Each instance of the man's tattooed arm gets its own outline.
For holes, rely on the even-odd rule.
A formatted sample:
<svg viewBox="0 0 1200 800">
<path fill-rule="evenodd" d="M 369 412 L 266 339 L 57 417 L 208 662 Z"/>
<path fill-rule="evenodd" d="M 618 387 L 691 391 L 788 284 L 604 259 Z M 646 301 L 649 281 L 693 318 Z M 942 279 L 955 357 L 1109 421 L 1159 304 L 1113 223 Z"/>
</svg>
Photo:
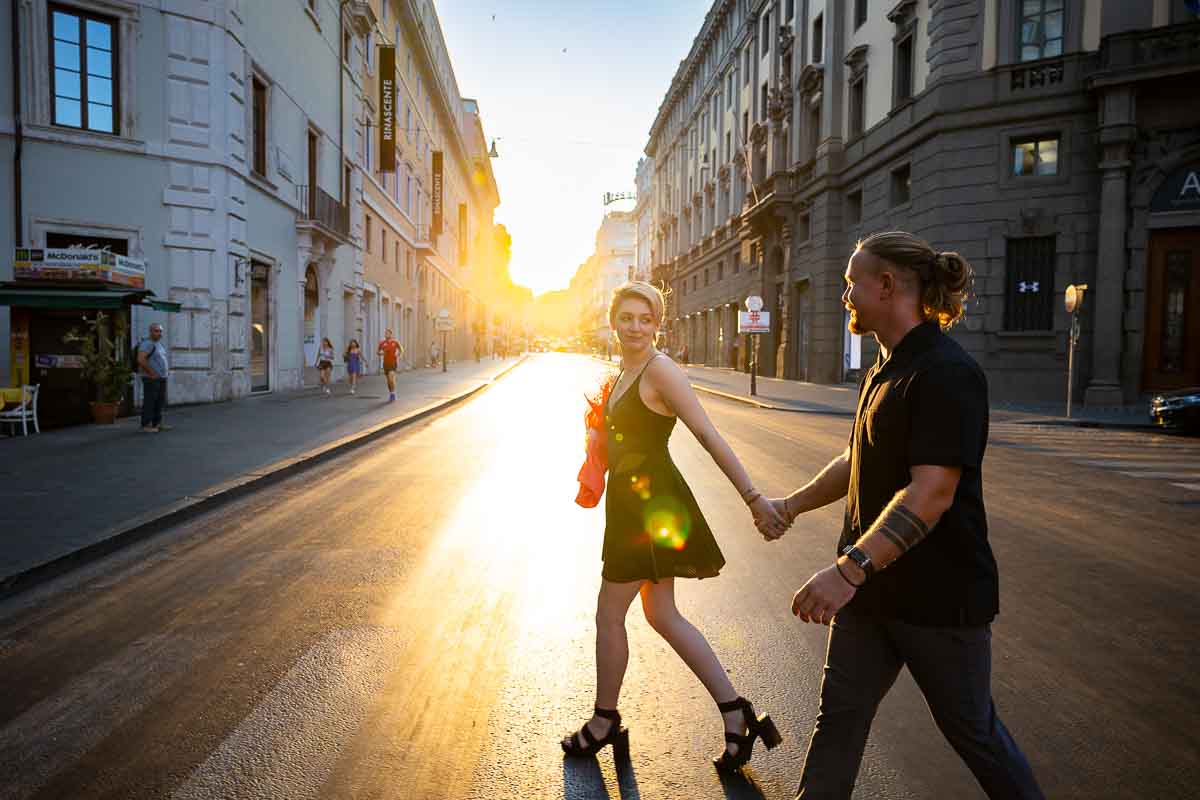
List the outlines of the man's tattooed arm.
<svg viewBox="0 0 1200 800">
<path fill-rule="evenodd" d="M 855 544 L 858 548 L 868 554 L 875 572 L 881 571 L 923 541 L 951 506 L 961 473 L 960 469 L 932 466 L 913 467 L 913 482 L 896 494 L 868 530 Z M 850 560 L 843 558 L 838 561 L 851 575 L 856 583 L 868 579 Z"/>
</svg>

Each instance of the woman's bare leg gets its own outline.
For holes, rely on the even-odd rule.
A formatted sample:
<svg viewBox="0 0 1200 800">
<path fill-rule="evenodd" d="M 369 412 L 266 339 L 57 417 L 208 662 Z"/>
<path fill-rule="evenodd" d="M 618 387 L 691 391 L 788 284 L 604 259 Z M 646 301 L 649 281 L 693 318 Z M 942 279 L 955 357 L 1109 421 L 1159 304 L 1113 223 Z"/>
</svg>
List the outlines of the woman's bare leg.
<svg viewBox="0 0 1200 800">
<path fill-rule="evenodd" d="M 656 584 L 649 582 L 642 584 L 641 593 L 644 613 L 648 622 L 668 643 L 697 677 L 718 704 L 737 699 L 738 695 L 719 660 L 704 636 L 678 611 L 675 601 L 673 579 L 665 579 Z M 723 714 L 726 731 L 743 734 L 747 731 L 741 709 Z M 731 752 L 736 751 L 736 746 L 730 745 Z"/>
<path fill-rule="evenodd" d="M 640 582 L 617 583 L 602 579 L 597 601 L 596 624 L 596 667 L 597 673 L 596 706 L 606 709 L 616 709 L 623 680 L 628 662 L 629 653 L 625 622 L 628 609 L 639 590 Z M 598 740 L 607 735 L 613 722 L 603 717 L 594 716 L 586 723 Z M 581 746 L 587 744 L 578 733 L 576 738 Z"/>
</svg>

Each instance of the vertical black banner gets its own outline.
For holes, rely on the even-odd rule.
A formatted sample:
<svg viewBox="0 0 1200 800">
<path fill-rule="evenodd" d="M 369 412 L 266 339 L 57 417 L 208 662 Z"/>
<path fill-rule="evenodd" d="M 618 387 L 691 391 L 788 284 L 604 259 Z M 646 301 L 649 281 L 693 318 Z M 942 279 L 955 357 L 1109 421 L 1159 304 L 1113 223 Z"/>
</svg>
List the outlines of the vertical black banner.
<svg viewBox="0 0 1200 800">
<path fill-rule="evenodd" d="M 395 75 L 395 48 L 391 46 L 379 46 L 379 69 L 380 145 L 379 149 L 380 157 L 379 172 L 394 172 L 396 159 L 395 101 L 396 95 Z"/>
<path fill-rule="evenodd" d="M 466 264 L 468 259 L 468 212 L 466 203 L 460 203 L 458 206 L 458 262 L 460 266 Z"/>
<path fill-rule="evenodd" d="M 443 227 L 443 214 L 444 210 L 443 197 L 443 152 L 435 149 L 432 153 L 432 235 L 441 235 Z"/>
</svg>

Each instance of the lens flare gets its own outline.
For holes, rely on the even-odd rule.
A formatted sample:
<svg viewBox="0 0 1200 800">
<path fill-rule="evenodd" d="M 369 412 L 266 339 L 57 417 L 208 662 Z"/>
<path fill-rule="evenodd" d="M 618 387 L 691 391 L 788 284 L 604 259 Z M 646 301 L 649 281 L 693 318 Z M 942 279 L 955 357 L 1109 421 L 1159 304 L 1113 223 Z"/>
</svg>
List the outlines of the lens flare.
<svg viewBox="0 0 1200 800">
<path fill-rule="evenodd" d="M 683 550 L 686 545 L 691 525 L 690 515 L 686 507 L 677 499 L 668 496 L 651 498 L 646 504 L 643 513 L 644 529 L 655 546 L 675 550 Z"/>
<path fill-rule="evenodd" d="M 641 500 L 648 501 L 652 498 L 650 476 L 646 475 L 638 475 L 636 474 L 631 476 L 631 489 Z"/>
</svg>

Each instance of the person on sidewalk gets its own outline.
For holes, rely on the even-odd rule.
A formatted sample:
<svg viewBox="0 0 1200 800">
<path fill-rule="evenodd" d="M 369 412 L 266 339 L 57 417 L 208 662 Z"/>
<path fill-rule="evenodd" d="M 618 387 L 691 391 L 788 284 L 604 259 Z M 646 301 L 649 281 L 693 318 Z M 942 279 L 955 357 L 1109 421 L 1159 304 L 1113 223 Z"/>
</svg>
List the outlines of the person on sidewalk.
<svg viewBox="0 0 1200 800">
<path fill-rule="evenodd" d="M 344 359 L 347 366 L 348 381 L 351 394 L 355 394 L 357 383 L 364 369 L 363 357 L 360 345 L 356 339 L 351 339 L 344 355 Z"/>
<path fill-rule="evenodd" d="M 148 433 L 155 433 L 170 430 L 170 426 L 163 424 L 163 412 L 166 404 L 167 382 L 169 371 L 167 350 L 162 340 L 163 328 L 160 323 L 153 323 L 148 327 L 149 336 L 139 343 L 137 361 L 143 389 L 141 424 L 141 431 Z"/>
<path fill-rule="evenodd" d="M 321 347 L 318 352 L 316 362 L 320 377 L 320 384 L 322 391 L 326 394 L 332 394 L 331 384 L 331 374 L 333 365 L 334 353 L 334 348 L 330 339 L 326 337 L 322 339 Z"/>
<path fill-rule="evenodd" d="M 750 760 L 756 738 L 772 749 L 782 740 L 770 716 L 756 716 L 752 704 L 736 692 L 725 669 L 703 635 L 679 612 L 675 602 L 675 578 L 714 578 L 726 562 L 693 495 L 668 453 L 668 440 L 678 417 L 687 425 L 742 496 L 767 539 L 782 536 L 787 523 L 755 488 L 733 450 L 714 428 L 682 370 L 656 350 L 655 343 L 665 310 L 662 292 L 647 282 L 629 282 L 615 289 L 609 311 L 610 325 L 620 338 L 622 370 L 601 401 L 610 479 L 606 496 L 602 579 L 597 604 L 597 679 L 594 714 L 579 730 L 563 739 L 560 745 L 569 756 L 591 756 L 609 744 L 622 753 L 628 748 L 628 731 L 622 727 L 617 705 L 629 655 L 624 619 L 634 598 L 640 595 L 647 622 L 666 640 L 706 688 L 722 712 L 727 748 L 714 762 L 720 770 L 737 770 Z"/>
<path fill-rule="evenodd" d="M 905 665 L 924 695 L 937 726 L 976 777 L 988 797 L 1021 800 L 1043 797 L 1027 760 L 998 716 L 991 694 L 991 622 L 998 613 L 998 572 L 988 538 L 980 471 L 988 434 L 988 390 L 985 375 L 972 357 L 943 331 L 960 319 L 973 270 L 959 253 L 934 251 L 926 241 L 904 231 L 874 234 L 858 244 L 847 266 L 843 297 L 851 333 L 875 335 L 881 355 L 861 381 L 856 416 L 848 447 L 805 486 L 774 504 L 787 519 L 847 497 L 843 528 L 833 564 L 812 576 L 794 596 L 791 611 L 803 621 L 831 626 L 818 712 L 797 795 L 805 800 L 850 798 L 876 709 Z"/>
<path fill-rule="evenodd" d="M 430 361 L 431 367 L 435 368 L 439 366 L 439 361 L 441 354 L 440 348 L 436 341 L 430 343 Z"/>
<path fill-rule="evenodd" d="M 378 345 L 377 354 L 380 358 L 387 383 L 389 394 L 389 402 L 394 402 L 396 398 L 395 389 L 396 373 L 399 367 L 399 360 L 405 351 L 402 346 L 393 336 L 392 329 L 386 329 L 385 337 Z"/>
</svg>

